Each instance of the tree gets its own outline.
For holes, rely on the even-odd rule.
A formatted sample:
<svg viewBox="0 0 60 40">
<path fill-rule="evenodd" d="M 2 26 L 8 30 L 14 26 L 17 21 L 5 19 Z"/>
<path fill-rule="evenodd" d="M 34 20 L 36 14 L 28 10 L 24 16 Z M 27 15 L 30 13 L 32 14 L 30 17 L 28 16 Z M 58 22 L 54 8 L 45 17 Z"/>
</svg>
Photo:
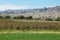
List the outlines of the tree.
<svg viewBox="0 0 60 40">
<path fill-rule="evenodd" d="M 20 19 L 24 19 L 26 18 L 22 15 L 23 16 L 19 16 Z"/>
<path fill-rule="evenodd" d="M 51 18 L 47 18 L 44 20 L 49 21 L 53 21 L 53 19 Z"/>
<path fill-rule="evenodd" d="M 16 16 L 14 17 L 12 18 L 14 19 L 18 19 L 18 17 Z"/>
<path fill-rule="evenodd" d="M 25 18 L 27 19 L 33 19 L 33 17 L 31 16 L 27 17 Z"/>
<path fill-rule="evenodd" d="M 12 18 L 16 19 L 24 19 L 26 18 L 22 15 L 23 16 L 16 16 Z"/>
<path fill-rule="evenodd" d="M 0 16 L 0 19 L 4 18 L 2 17 L 4 16 Z"/>
<path fill-rule="evenodd" d="M 54 20 L 56 21 L 60 21 L 60 17 L 59 17 Z"/>
<path fill-rule="evenodd" d="M 10 16 L 6 16 L 3 18 L 12 18 Z"/>
</svg>

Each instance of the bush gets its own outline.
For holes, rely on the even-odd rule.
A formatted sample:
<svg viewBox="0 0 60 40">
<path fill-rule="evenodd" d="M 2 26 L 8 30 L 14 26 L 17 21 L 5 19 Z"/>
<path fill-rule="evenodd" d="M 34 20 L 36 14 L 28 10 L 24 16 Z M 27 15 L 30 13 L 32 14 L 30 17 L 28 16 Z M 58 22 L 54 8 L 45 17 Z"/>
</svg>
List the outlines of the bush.
<svg viewBox="0 0 60 40">
<path fill-rule="evenodd" d="M 10 16 L 6 16 L 3 18 L 12 18 Z"/>
<path fill-rule="evenodd" d="M 23 16 L 16 16 L 12 18 L 14 19 L 24 19 L 26 18 L 22 15 Z"/>
<path fill-rule="evenodd" d="M 60 21 L 60 17 L 59 17 L 54 20 L 56 21 Z"/>
<path fill-rule="evenodd" d="M 14 17 L 12 18 L 14 19 L 18 19 L 18 17 L 16 16 Z"/>
<path fill-rule="evenodd" d="M 0 19 L 4 18 L 2 17 L 4 16 L 0 16 Z"/>
<path fill-rule="evenodd" d="M 24 19 L 26 18 L 22 15 L 23 16 L 19 16 L 20 19 Z"/>
<path fill-rule="evenodd" d="M 53 21 L 53 19 L 51 18 L 47 18 L 44 20 L 49 21 Z"/>
<path fill-rule="evenodd" d="M 25 18 L 30 20 L 34 18 L 31 16 L 27 16 L 29 17 L 25 17 Z"/>
</svg>

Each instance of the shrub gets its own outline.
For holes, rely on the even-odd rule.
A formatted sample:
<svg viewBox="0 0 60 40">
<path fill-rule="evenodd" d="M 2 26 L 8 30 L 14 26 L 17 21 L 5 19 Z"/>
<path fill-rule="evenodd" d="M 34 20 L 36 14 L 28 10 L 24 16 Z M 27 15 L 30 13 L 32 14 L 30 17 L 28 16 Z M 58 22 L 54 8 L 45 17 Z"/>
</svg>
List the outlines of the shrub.
<svg viewBox="0 0 60 40">
<path fill-rule="evenodd" d="M 60 21 L 60 17 L 59 17 L 54 20 L 56 21 Z"/>
<path fill-rule="evenodd" d="M 6 16 L 3 18 L 12 18 L 10 16 Z"/>
<path fill-rule="evenodd" d="M 53 19 L 51 18 L 47 18 L 44 20 L 49 21 L 53 21 Z"/>
<path fill-rule="evenodd" d="M 4 16 L 0 16 L 0 19 L 4 18 L 2 17 Z"/>
</svg>

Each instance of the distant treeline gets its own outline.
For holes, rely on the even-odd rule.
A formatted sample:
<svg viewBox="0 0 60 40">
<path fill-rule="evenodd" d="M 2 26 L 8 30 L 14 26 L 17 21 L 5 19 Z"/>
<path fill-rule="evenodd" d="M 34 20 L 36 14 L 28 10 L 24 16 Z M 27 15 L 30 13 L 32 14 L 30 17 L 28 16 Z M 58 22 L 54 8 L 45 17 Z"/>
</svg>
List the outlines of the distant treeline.
<svg viewBox="0 0 60 40">
<path fill-rule="evenodd" d="M 35 20 L 46 21 L 60 21 L 60 17 L 54 18 L 48 18 L 50 17 L 46 18 L 34 18 L 31 16 L 26 17 L 22 15 L 20 16 L 13 16 L 15 17 L 7 16 L 0 16 L 0 19 L 18 19 L 25 20 L 23 19 L 30 20 Z"/>
<path fill-rule="evenodd" d="M 0 16 L 0 19 L 33 19 L 33 17 L 32 16 L 24 17 L 23 15 L 21 16 L 13 16 L 15 17 L 7 16 Z"/>
</svg>

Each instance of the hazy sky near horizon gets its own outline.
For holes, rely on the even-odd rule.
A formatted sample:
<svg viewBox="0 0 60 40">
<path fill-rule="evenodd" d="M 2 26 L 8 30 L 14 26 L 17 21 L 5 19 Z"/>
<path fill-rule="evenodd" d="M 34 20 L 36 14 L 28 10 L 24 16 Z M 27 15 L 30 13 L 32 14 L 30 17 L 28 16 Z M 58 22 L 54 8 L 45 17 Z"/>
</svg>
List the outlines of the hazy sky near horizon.
<svg viewBox="0 0 60 40">
<path fill-rule="evenodd" d="M 0 10 L 11 9 L 28 9 L 37 8 L 50 7 L 59 5 L 60 7 L 60 0 L 0 0 Z"/>
</svg>

